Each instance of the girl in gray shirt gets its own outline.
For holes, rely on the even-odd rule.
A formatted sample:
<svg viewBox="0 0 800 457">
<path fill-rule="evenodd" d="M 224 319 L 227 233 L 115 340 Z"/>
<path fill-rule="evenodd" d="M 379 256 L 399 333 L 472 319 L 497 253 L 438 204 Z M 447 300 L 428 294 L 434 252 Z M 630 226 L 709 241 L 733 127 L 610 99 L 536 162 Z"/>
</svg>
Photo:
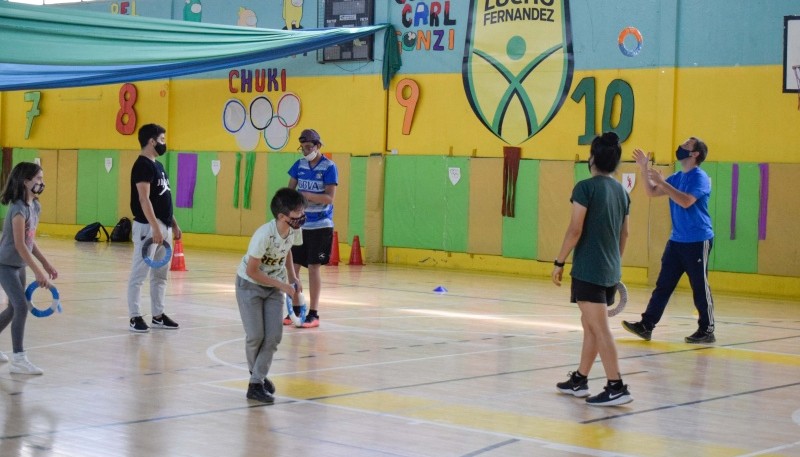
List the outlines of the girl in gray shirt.
<svg viewBox="0 0 800 457">
<path fill-rule="evenodd" d="M 23 347 L 24 330 L 28 311 L 27 300 L 25 296 L 26 278 L 26 266 L 31 268 L 39 287 L 50 287 L 50 279 L 56 279 L 58 274 L 56 270 L 47 260 L 38 248 L 34 239 L 39 220 L 40 206 L 37 196 L 43 192 L 44 188 L 42 167 L 34 163 L 20 162 L 13 168 L 0 198 L 0 203 L 9 206 L 3 226 L 3 231 L 0 237 L 0 284 L 8 297 L 8 307 L 0 313 L 0 333 L 10 324 L 13 350 L 13 356 L 11 360 L 0 351 L 0 363 L 10 361 L 9 373 L 40 375 L 44 372 L 28 360 Z M 39 260 L 41 268 L 33 259 Z"/>
</svg>

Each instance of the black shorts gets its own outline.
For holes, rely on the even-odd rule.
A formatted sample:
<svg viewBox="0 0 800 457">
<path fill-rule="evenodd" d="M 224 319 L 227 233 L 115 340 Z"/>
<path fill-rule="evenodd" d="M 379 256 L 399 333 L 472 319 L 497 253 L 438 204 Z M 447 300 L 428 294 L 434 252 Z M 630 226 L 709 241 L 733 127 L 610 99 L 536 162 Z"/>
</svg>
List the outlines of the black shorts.
<svg viewBox="0 0 800 457">
<path fill-rule="evenodd" d="M 583 302 L 604 303 L 608 306 L 614 305 L 616 290 L 616 286 L 612 286 L 606 287 L 572 278 L 571 287 L 571 303 Z"/>
<path fill-rule="evenodd" d="M 293 263 L 306 267 L 316 264 L 325 265 L 329 263 L 333 237 L 333 228 L 318 228 L 320 229 L 302 230 L 303 244 L 292 248 Z"/>
</svg>

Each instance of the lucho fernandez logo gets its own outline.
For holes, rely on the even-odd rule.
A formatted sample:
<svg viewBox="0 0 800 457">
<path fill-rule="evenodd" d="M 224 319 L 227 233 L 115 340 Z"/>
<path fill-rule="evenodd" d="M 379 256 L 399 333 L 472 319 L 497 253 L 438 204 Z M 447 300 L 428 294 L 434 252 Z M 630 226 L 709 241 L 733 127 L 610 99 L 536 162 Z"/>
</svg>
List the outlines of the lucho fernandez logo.
<svg viewBox="0 0 800 457">
<path fill-rule="evenodd" d="M 520 144 L 537 134 L 555 115 L 563 104 L 570 87 L 573 71 L 573 56 L 569 14 L 569 0 L 471 0 L 462 74 L 466 95 L 473 110 L 484 125 L 497 137 L 510 144 Z"/>
</svg>

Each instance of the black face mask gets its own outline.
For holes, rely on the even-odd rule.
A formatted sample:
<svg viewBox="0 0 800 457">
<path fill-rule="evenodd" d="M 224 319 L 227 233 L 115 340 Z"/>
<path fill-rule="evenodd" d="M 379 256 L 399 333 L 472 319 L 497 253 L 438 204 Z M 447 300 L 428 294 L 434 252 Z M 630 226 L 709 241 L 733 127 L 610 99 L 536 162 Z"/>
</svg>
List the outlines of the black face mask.
<svg viewBox="0 0 800 457">
<path fill-rule="evenodd" d="M 38 195 L 42 194 L 46 185 L 43 183 L 37 183 L 32 186 L 31 191 L 33 194 Z"/>
<path fill-rule="evenodd" d="M 288 217 L 290 218 L 287 222 L 287 223 L 291 228 L 296 230 L 301 228 L 304 224 L 306 221 L 306 216 L 305 214 L 297 218 Z"/>
<path fill-rule="evenodd" d="M 689 157 L 691 153 L 692 152 L 686 149 L 681 146 L 679 146 L 676 151 L 676 157 L 679 161 L 685 159 Z"/>
<path fill-rule="evenodd" d="M 167 147 L 166 143 L 159 143 L 157 141 L 154 147 L 155 150 L 159 156 L 163 156 L 166 152 L 167 151 Z"/>
<path fill-rule="evenodd" d="M 592 170 L 593 161 L 593 157 L 591 155 L 588 161 L 587 160 L 587 164 L 590 174 Z"/>
</svg>

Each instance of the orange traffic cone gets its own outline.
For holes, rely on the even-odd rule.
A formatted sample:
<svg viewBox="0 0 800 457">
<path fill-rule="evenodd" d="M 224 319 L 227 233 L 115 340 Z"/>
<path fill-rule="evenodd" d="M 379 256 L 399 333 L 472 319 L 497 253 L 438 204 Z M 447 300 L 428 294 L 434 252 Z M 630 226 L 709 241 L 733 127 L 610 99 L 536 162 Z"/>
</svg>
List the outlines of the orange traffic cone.
<svg viewBox="0 0 800 457">
<path fill-rule="evenodd" d="M 170 271 L 187 271 L 186 267 L 185 262 L 184 252 L 182 242 L 179 238 L 174 241 L 174 246 L 171 264 Z"/>
<path fill-rule="evenodd" d="M 339 249 L 338 232 L 334 230 L 333 235 L 332 244 L 330 257 L 328 265 L 333 266 L 338 266 L 340 259 Z"/>
<path fill-rule="evenodd" d="M 358 235 L 356 235 L 353 240 L 350 256 L 348 264 L 351 265 L 364 265 L 362 258 L 360 245 L 360 241 Z"/>
</svg>

